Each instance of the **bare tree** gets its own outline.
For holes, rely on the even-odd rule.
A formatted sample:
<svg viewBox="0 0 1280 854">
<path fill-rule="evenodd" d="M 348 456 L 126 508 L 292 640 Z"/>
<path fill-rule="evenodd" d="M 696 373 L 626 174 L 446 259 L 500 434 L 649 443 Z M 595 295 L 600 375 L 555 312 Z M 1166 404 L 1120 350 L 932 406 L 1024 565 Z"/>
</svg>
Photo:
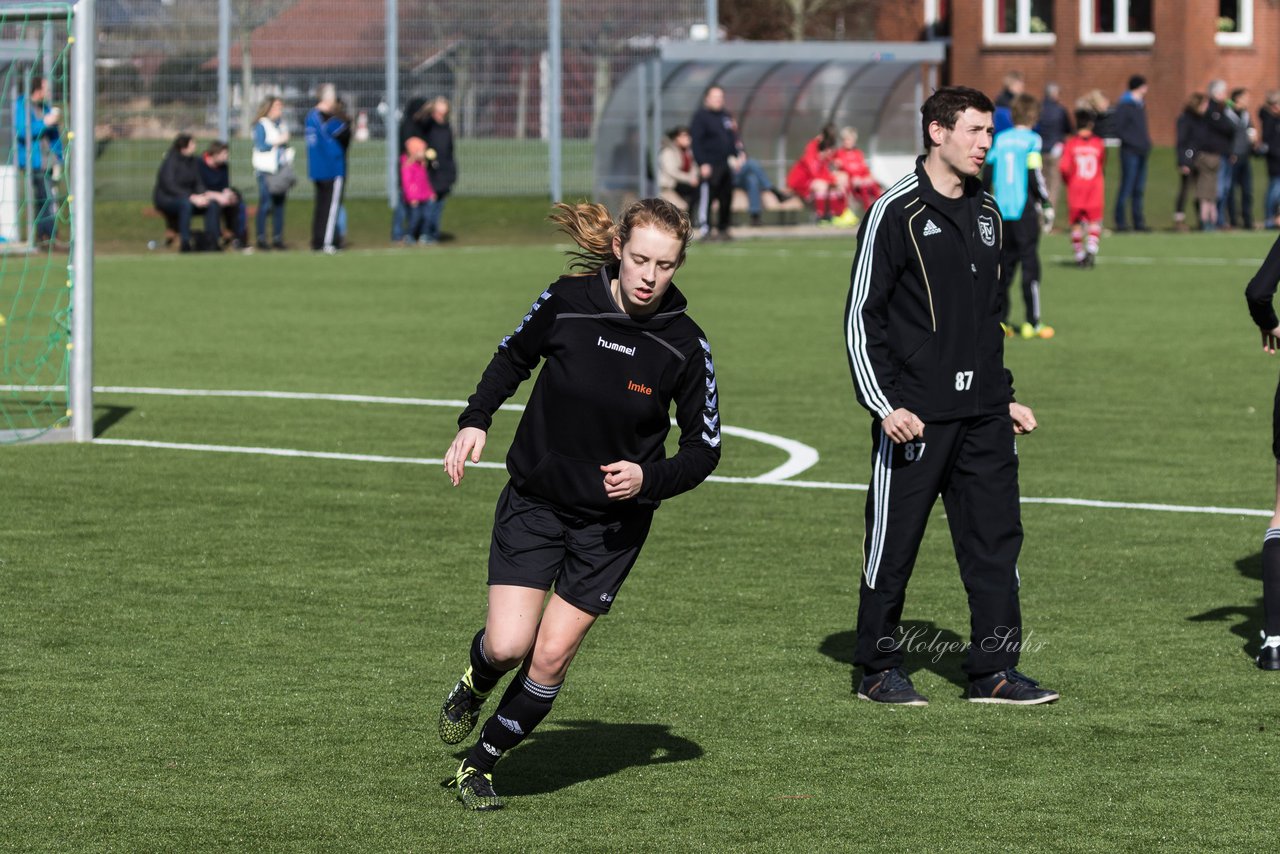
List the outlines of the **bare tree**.
<svg viewBox="0 0 1280 854">
<path fill-rule="evenodd" d="M 721 22 L 732 37 L 754 40 L 857 39 L 874 39 L 874 14 L 880 3 L 899 0 L 734 0 L 721 5 Z"/>
<path fill-rule="evenodd" d="M 233 27 L 237 34 L 240 54 L 241 84 L 242 95 L 241 104 L 240 136 L 251 139 L 253 119 L 257 106 L 254 94 L 254 74 L 252 56 L 252 37 L 254 30 L 266 23 L 292 4 L 293 0 L 232 0 Z"/>
</svg>

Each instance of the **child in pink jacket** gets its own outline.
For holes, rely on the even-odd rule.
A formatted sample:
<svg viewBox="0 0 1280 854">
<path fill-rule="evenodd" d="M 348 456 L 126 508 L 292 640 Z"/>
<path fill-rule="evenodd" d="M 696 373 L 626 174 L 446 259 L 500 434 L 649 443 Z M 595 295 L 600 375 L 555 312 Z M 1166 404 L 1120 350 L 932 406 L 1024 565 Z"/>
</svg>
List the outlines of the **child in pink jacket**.
<svg viewBox="0 0 1280 854">
<path fill-rule="evenodd" d="M 411 150 L 411 154 L 402 154 L 400 160 L 401 188 L 408 211 L 408 220 L 405 239 L 407 243 L 416 240 L 421 243 L 425 243 L 425 236 L 421 234 L 424 221 L 425 203 L 435 199 L 435 194 L 429 180 L 426 162 L 428 151 L 422 146 L 420 151 Z"/>
</svg>

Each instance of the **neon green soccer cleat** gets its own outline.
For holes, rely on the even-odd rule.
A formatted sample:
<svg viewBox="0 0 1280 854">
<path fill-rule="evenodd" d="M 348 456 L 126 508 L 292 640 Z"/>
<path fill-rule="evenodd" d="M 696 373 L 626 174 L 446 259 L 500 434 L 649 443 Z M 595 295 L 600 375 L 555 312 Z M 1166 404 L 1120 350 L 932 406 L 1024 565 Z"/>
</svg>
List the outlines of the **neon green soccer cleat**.
<svg viewBox="0 0 1280 854">
<path fill-rule="evenodd" d="M 438 721 L 438 735 L 445 744 L 458 744 L 472 732 L 478 720 L 479 712 L 487 697 L 479 695 L 471 686 L 471 671 L 469 667 L 442 705 Z"/>
<path fill-rule="evenodd" d="M 492 811 L 504 808 L 505 804 L 493 787 L 491 774 L 484 774 L 474 768 L 465 766 L 465 761 L 459 768 L 455 776 L 442 782 L 443 788 L 457 788 L 457 799 L 468 809 L 479 811 Z"/>
</svg>

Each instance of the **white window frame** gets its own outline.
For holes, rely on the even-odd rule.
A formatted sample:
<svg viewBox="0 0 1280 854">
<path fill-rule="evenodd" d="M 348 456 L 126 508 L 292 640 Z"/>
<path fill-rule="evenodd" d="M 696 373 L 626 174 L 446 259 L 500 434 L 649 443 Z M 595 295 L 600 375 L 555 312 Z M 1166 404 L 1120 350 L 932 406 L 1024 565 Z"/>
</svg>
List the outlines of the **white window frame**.
<svg viewBox="0 0 1280 854">
<path fill-rule="evenodd" d="M 1129 0 L 1115 0 L 1116 5 L 1115 16 L 1120 28 L 1117 32 L 1094 33 L 1094 3 L 1090 0 L 1081 0 L 1079 5 L 1080 15 L 1080 44 L 1088 46 L 1148 46 L 1154 43 L 1155 37 L 1153 32 L 1131 32 L 1127 30 L 1128 23 Z"/>
<path fill-rule="evenodd" d="M 1239 19 L 1237 32 L 1215 32 L 1215 42 L 1219 45 L 1224 46 L 1243 47 L 1252 46 L 1254 41 L 1253 14 L 1254 0 L 1239 0 Z"/>
<path fill-rule="evenodd" d="M 940 22 L 940 10 L 941 0 L 924 0 L 923 9 L 924 31 L 931 34 Z M 937 38 L 935 35 L 931 38 Z"/>
<path fill-rule="evenodd" d="M 1003 33 L 998 31 L 996 25 L 996 0 L 984 0 L 983 8 L 984 12 L 983 19 L 984 44 L 996 46 L 1053 46 L 1056 42 L 1056 34 L 1052 32 L 1044 33 L 1034 33 L 1030 32 L 1031 8 L 1031 0 L 1008 0 L 1017 4 L 1017 15 L 1018 31 L 1014 33 Z"/>
</svg>

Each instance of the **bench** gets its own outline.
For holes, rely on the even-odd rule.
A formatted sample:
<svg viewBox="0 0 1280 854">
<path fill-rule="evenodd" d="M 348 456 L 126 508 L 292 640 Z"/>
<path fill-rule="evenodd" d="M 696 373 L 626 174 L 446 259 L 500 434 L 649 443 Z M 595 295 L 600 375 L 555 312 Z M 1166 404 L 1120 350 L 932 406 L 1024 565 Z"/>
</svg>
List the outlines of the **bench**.
<svg viewBox="0 0 1280 854">
<path fill-rule="evenodd" d="M 766 191 L 761 194 L 762 209 L 765 214 L 774 214 L 778 220 L 784 224 L 794 224 L 796 213 L 802 214 L 808 209 L 803 200 L 793 195 L 786 202 L 779 202 L 772 192 Z M 743 189 L 734 189 L 732 208 L 733 213 L 746 214 L 749 210 L 749 197 Z M 683 199 L 672 190 L 663 190 L 662 197 L 685 211 L 686 207 Z"/>
<path fill-rule="evenodd" d="M 164 246 L 168 247 L 173 245 L 177 242 L 179 235 L 179 222 L 176 214 L 162 212 L 152 205 L 146 205 L 142 211 L 142 217 L 147 218 L 162 218 L 165 224 L 164 237 Z M 257 205 L 245 205 L 245 219 L 251 225 L 256 214 Z M 234 235 L 223 227 L 222 237 L 224 241 L 230 241 Z"/>
</svg>

